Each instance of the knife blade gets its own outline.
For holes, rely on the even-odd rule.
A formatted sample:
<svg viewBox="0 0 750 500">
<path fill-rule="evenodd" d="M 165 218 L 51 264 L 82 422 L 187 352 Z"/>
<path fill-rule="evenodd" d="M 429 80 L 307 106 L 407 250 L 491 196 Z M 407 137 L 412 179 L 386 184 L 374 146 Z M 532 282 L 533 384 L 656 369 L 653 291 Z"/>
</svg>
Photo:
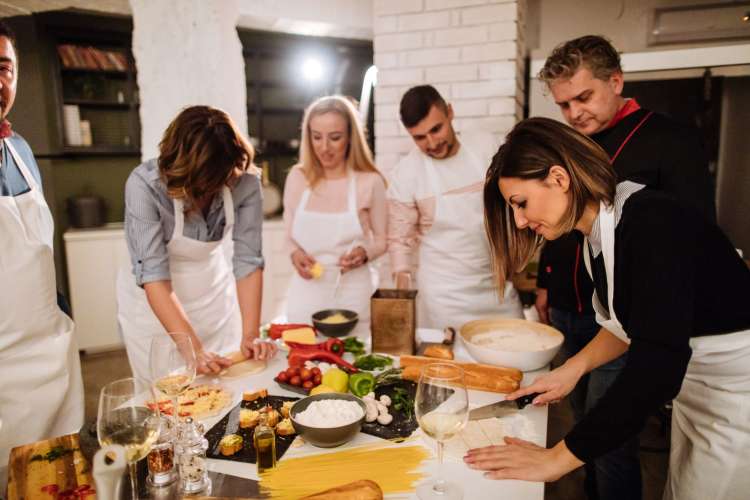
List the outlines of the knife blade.
<svg viewBox="0 0 750 500">
<path fill-rule="evenodd" d="M 501 401 L 470 410 L 469 415 L 469 420 L 479 420 L 497 417 L 501 417 L 516 413 L 530 404 L 540 394 L 534 393 L 519 398 L 513 401 Z"/>
</svg>

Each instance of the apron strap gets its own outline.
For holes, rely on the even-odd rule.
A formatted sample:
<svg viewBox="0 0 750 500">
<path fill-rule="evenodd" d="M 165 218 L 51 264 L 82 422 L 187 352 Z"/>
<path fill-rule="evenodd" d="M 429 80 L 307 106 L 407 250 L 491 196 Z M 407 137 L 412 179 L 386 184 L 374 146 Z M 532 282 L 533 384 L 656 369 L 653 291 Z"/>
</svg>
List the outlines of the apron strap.
<svg viewBox="0 0 750 500">
<path fill-rule="evenodd" d="M 184 203 L 182 199 L 173 198 L 173 204 L 175 220 L 175 224 L 171 240 L 175 240 L 183 235 L 184 225 Z"/>
<path fill-rule="evenodd" d="M 610 159 L 610 163 L 613 164 L 625 146 L 642 125 L 650 118 L 654 111 L 649 111 L 646 115 L 630 132 L 623 141 Z"/>
<path fill-rule="evenodd" d="M 233 198 L 230 190 L 228 186 L 224 186 L 222 192 L 223 202 L 224 206 L 225 220 L 225 224 L 224 235 L 226 232 L 231 230 L 235 222 L 235 213 L 233 203 Z"/>
<path fill-rule="evenodd" d="M 10 140 L 3 139 L 3 143 L 8 149 L 17 166 L 23 177 L 29 186 L 30 189 L 33 190 L 39 189 L 39 185 L 34 177 L 31 173 L 25 162 L 12 144 Z"/>
<path fill-rule="evenodd" d="M 351 171 L 348 175 L 347 205 L 347 211 L 352 212 L 355 214 L 357 213 L 356 197 L 356 173 Z"/>
</svg>

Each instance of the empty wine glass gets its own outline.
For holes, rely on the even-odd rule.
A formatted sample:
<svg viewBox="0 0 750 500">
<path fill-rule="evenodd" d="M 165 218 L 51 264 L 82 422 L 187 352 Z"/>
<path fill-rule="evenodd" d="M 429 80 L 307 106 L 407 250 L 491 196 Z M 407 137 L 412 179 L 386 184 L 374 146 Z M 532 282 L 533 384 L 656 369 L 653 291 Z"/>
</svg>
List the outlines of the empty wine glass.
<svg viewBox="0 0 750 500">
<path fill-rule="evenodd" d="M 98 411 L 97 429 L 98 439 L 101 446 L 116 444 L 124 446 L 129 469 L 132 499 L 137 500 L 138 486 L 136 468 L 136 463 L 147 456 L 153 444 L 158 438 L 160 429 L 158 409 L 150 409 L 144 402 L 144 398 L 153 397 L 149 384 L 145 381 L 133 378 L 127 378 L 114 381 L 105 386 L 101 389 Z"/>
<path fill-rule="evenodd" d="M 464 428 L 468 419 L 468 396 L 464 380 L 464 370 L 458 366 L 446 363 L 431 363 L 422 369 L 417 389 L 415 403 L 415 412 L 419 425 L 423 432 L 437 441 L 438 457 L 438 470 L 436 478 L 418 486 L 416 495 L 421 499 L 457 500 L 463 498 L 463 491 L 460 485 L 444 480 L 442 471 L 444 443 Z"/>
<path fill-rule="evenodd" d="M 193 382 L 196 375 L 197 364 L 195 351 L 190 336 L 185 333 L 171 333 L 153 337 L 150 346 L 150 368 L 153 385 L 158 394 L 169 397 L 172 403 L 172 415 L 175 423 L 178 423 L 179 411 L 178 398 L 189 386 Z"/>
</svg>

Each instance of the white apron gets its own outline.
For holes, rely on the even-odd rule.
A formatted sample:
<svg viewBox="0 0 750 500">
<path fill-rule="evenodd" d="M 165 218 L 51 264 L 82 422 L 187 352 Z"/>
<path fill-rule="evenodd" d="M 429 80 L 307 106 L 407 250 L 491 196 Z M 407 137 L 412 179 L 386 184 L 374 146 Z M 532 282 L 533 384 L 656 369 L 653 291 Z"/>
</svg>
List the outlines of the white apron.
<svg viewBox="0 0 750 500">
<path fill-rule="evenodd" d="M 347 211 L 338 213 L 313 212 L 306 209 L 311 193 L 309 188 L 304 191 L 294 217 L 291 233 L 291 237 L 307 254 L 311 256 L 325 268 L 321 278 L 306 280 L 295 271 L 291 280 L 287 298 L 287 320 L 291 322 L 310 323 L 312 314 L 321 310 L 335 308 L 352 310 L 358 313 L 359 321 L 352 333 L 369 343 L 370 334 L 370 298 L 376 287 L 375 279 L 369 263 L 347 272 L 341 276 L 338 293 L 334 299 L 335 284 L 339 271 L 338 264 L 340 257 L 364 241 L 365 236 L 362 229 L 357 210 L 356 183 L 356 175 L 350 173 L 348 177 L 347 196 Z"/>
<path fill-rule="evenodd" d="M 184 222 L 184 206 L 182 200 L 174 199 L 175 225 L 171 240 L 167 243 L 171 285 L 205 351 L 223 354 L 240 349 L 242 326 L 234 276 L 226 254 L 227 248 L 231 246 L 234 222 L 234 209 L 231 192 L 227 186 L 222 191 L 225 216 L 225 226 L 222 240 L 206 243 L 183 236 Z M 118 308 L 118 322 L 123 335 L 132 371 L 135 377 L 150 379 L 149 354 L 150 341 L 153 336 L 166 334 L 165 330 L 148 303 L 145 291 L 137 285 L 132 270 L 126 267 L 119 271 L 117 286 Z"/>
<path fill-rule="evenodd" d="M 0 197 L 0 276 L 3 284 L 0 290 L 0 440 L 0 495 L 5 489 L 9 451 L 12 447 L 79 431 L 83 423 L 84 407 L 79 355 L 73 333 L 75 324 L 58 307 L 53 252 L 53 219 L 40 187 L 10 141 L 4 142 L 31 190 L 21 195 Z"/>
<path fill-rule="evenodd" d="M 433 225 L 421 239 L 417 274 L 418 292 L 418 323 L 420 327 L 441 329 L 448 326 L 459 327 L 469 321 L 491 316 L 504 316 L 510 318 L 523 318 L 522 307 L 517 293 L 510 282 L 506 283 L 502 302 L 497 291 L 491 268 L 490 250 L 484 226 L 483 200 L 481 191 L 444 195 L 433 160 L 425 156 L 426 171 L 435 196 L 435 213 Z M 473 168 L 483 176 L 487 168 L 467 149 L 471 159 L 466 168 Z"/>
<path fill-rule="evenodd" d="M 735 333 L 691 338 L 690 343 L 692 354 L 679 394 L 673 402 L 669 473 L 664 492 L 664 500 L 746 500 L 750 494 L 750 375 L 748 364 L 750 357 L 750 330 Z M 602 202 L 599 214 L 603 255 L 607 282 L 609 313 L 602 307 L 595 292 L 592 301 L 599 324 L 626 342 L 630 342 L 616 317 L 613 300 L 614 292 L 614 251 L 615 219 L 613 207 L 606 207 Z M 587 245 L 584 257 L 587 270 L 592 273 Z"/>
</svg>

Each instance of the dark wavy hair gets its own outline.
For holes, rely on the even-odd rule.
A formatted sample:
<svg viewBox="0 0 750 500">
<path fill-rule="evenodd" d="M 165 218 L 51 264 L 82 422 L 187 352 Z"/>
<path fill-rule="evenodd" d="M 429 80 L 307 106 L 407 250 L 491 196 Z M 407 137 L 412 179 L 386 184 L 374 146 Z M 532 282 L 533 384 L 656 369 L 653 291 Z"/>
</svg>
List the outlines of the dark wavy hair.
<svg viewBox="0 0 750 500">
<path fill-rule="evenodd" d="M 415 126 L 427 116 L 432 106 L 436 106 L 444 112 L 447 112 L 447 103 L 436 89 L 430 85 L 421 85 L 410 88 L 403 96 L 400 102 L 400 117 L 403 124 L 407 129 Z"/>
<path fill-rule="evenodd" d="M 192 106 L 185 109 L 169 124 L 159 145 L 160 153 L 157 161 L 161 177 L 166 185 L 169 196 L 186 201 L 186 205 L 189 210 L 195 209 L 198 202 L 216 195 L 225 186 L 229 186 L 244 173 L 248 171 L 257 174 L 257 169 L 253 166 L 254 150 L 252 146 L 244 137 L 228 114 L 222 110 L 206 106 Z"/>
<path fill-rule="evenodd" d="M 500 192 L 499 181 L 503 178 L 513 178 L 542 181 L 548 177 L 551 167 L 560 166 L 566 170 L 570 178 L 568 209 L 560 222 L 560 229 L 564 232 L 571 232 L 581 217 L 588 202 L 593 201 L 611 205 L 614 199 L 616 177 L 607 155 L 595 142 L 570 127 L 552 119 L 538 117 L 524 120 L 516 125 L 507 136 L 504 143 L 495 155 L 487 172 L 484 187 L 485 229 L 491 246 L 492 268 L 501 291 L 506 280 L 525 267 L 543 241 L 530 227 L 517 228 L 512 209 Z"/>
</svg>

